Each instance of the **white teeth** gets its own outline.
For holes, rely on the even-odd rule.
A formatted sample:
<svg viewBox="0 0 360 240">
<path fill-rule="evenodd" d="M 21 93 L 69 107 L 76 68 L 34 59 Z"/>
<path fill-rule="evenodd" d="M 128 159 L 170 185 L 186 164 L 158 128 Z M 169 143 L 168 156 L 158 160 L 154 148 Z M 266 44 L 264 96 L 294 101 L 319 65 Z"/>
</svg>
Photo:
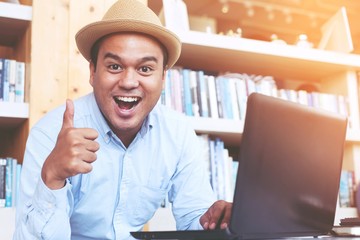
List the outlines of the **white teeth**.
<svg viewBox="0 0 360 240">
<path fill-rule="evenodd" d="M 117 99 L 125 102 L 136 102 L 138 99 L 139 98 L 133 97 L 117 97 Z"/>
</svg>

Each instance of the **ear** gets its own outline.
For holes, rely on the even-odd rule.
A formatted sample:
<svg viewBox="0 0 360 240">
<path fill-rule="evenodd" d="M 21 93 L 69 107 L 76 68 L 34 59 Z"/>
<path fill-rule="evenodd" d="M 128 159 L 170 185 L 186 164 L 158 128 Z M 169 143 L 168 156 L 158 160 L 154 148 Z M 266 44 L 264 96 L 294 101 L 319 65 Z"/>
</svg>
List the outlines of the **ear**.
<svg viewBox="0 0 360 240">
<path fill-rule="evenodd" d="M 90 76 L 89 82 L 92 87 L 93 85 L 95 72 L 96 70 L 94 63 L 90 60 L 89 64 Z"/>
</svg>

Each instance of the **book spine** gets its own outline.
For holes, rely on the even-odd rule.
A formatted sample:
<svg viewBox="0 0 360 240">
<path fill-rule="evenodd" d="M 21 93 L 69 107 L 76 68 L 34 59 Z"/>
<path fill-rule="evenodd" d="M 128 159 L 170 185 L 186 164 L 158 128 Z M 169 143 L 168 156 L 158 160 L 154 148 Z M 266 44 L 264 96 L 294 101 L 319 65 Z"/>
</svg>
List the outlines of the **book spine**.
<svg viewBox="0 0 360 240">
<path fill-rule="evenodd" d="M 25 94 L 25 63 L 23 62 L 17 62 L 16 65 L 16 70 L 15 95 L 15 102 L 21 103 L 25 102 L 24 98 Z"/>
<path fill-rule="evenodd" d="M 163 91 L 162 98 L 162 104 L 166 106 L 171 108 L 172 103 L 171 102 L 171 81 L 172 69 L 170 69 L 166 72 L 165 81 L 165 87 Z"/>
<path fill-rule="evenodd" d="M 16 179 L 15 183 L 16 187 L 15 196 L 15 206 L 17 206 L 19 194 L 20 188 L 20 179 L 22 167 L 22 165 L 18 163 L 16 166 Z"/>
<path fill-rule="evenodd" d="M 12 193 L 13 183 L 13 159 L 11 158 L 6 158 L 6 169 L 5 186 L 6 184 L 5 193 L 5 207 L 12 207 L 12 197 L 13 191 Z"/>
<path fill-rule="evenodd" d="M 3 101 L 8 102 L 9 100 L 9 85 L 10 65 L 10 61 L 9 59 L 5 59 L 4 62 L 4 67 L 3 84 Z"/>
<path fill-rule="evenodd" d="M 5 180 L 6 182 L 6 159 L 0 158 L 0 207 L 5 207 L 5 199 L 6 189 L 6 185 Z"/>
<path fill-rule="evenodd" d="M 223 106 L 222 91 L 222 86 L 221 88 L 222 81 L 222 77 L 216 77 L 215 80 L 216 92 L 217 100 L 218 110 L 219 118 L 224 118 L 224 110 Z"/>
<path fill-rule="evenodd" d="M 217 188 L 218 195 L 218 199 L 225 199 L 225 186 L 224 163 L 224 158 L 223 160 L 224 154 L 224 142 L 218 138 L 216 138 L 215 141 L 215 160 L 217 169 L 217 173 L 218 189 Z"/>
<path fill-rule="evenodd" d="M 14 207 L 16 206 L 17 190 L 17 166 L 18 164 L 17 159 L 13 158 L 11 158 L 12 162 L 12 207 Z"/>
<path fill-rule="evenodd" d="M 236 82 L 235 84 L 236 79 L 232 78 L 229 78 L 228 81 L 229 97 L 229 101 L 230 99 L 229 105 L 231 106 L 232 118 L 232 119 L 239 120 L 240 120 L 240 115 L 238 102 L 237 98 L 236 87 Z"/>
<path fill-rule="evenodd" d="M 9 83 L 8 96 L 8 101 L 11 102 L 15 102 L 15 93 L 16 75 L 16 68 L 17 62 L 14 60 L 9 60 L 9 76 L 8 74 L 9 80 L 8 79 Z"/>
<path fill-rule="evenodd" d="M 198 71 L 197 74 L 197 87 L 198 93 L 199 99 L 198 97 L 200 109 L 200 116 L 204 117 L 208 117 L 209 115 L 208 107 L 207 102 L 207 92 L 206 87 L 205 76 L 203 71 Z"/>
<path fill-rule="evenodd" d="M 5 59 L 0 58 L 0 102 L 4 101 L 3 96 L 3 91 L 4 79 L 5 71 L 4 66 L 5 68 L 4 63 Z"/>
<path fill-rule="evenodd" d="M 246 84 L 244 79 L 239 78 L 236 82 L 235 84 L 236 90 L 237 99 L 239 108 L 240 118 L 241 120 L 245 120 L 246 108 L 247 101 Z"/>
<path fill-rule="evenodd" d="M 227 77 L 223 77 L 222 80 L 222 94 L 224 110 L 224 118 L 228 119 L 232 119 L 234 118 L 233 115 L 232 103 L 230 87 L 230 79 Z"/>
<path fill-rule="evenodd" d="M 179 69 L 175 68 L 173 68 L 171 72 L 172 72 L 171 77 L 171 95 L 172 99 L 171 100 L 172 104 L 172 108 L 179 112 L 183 112 L 182 95 L 182 80 L 180 74 Z"/>
<path fill-rule="evenodd" d="M 194 116 L 196 117 L 200 116 L 199 102 L 198 98 L 197 87 L 197 82 L 196 71 L 191 70 L 190 73 L 190 87 L 191 91 L 192 107 Z"/>
<path fill-rule="evenodd" d="M 210 166 L 211 178 L 210 180 L 212 188 L 216 195 L 217 196 L 219 195 L 218 190 L 218 176 L 217 172 L 218 170 L 216 165 L 215 156 L 215 141 L 210 139 L 209 141 L 210 157 Z"/>
<path fill-rule="evenodd" d="M 219 118 L 218 106 L 217 101 L 216 91 L 215 78 L 214 76 L 208 76 L 207 79 L 208 92 L 209 112 L 210 117 L 215 118 Z"/>
<path fill-rule="evenodd" d="M 182 70 L 183 82 L 184 102 L 185 110 L 185 114 L 188 116 L 193 116 L 192 101 L 191 97 L 190 78 L 190 70 L 188 69 L 184 69 Z"/>
</svg>

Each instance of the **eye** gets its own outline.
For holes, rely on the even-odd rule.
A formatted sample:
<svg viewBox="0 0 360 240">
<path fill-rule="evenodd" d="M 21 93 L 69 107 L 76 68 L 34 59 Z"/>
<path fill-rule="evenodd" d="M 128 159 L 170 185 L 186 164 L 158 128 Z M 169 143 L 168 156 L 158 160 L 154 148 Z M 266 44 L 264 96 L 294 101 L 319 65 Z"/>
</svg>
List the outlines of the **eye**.
<svg viewBox="0 0 360 240">
<path fill-rule="evenodd" d="M 117 71 L 121 70 L 121 66 L 117 64 L 111 64 L 113 65 L 109 65 L 109 69 L 112 71 Z"/>
<path fill-rule="evenodd" d="M 149 74 L 153 69 L 147 66 L 143 66 L 139 68 L 139 70 L 142 74 L 143 73 Z"/>
</svg>

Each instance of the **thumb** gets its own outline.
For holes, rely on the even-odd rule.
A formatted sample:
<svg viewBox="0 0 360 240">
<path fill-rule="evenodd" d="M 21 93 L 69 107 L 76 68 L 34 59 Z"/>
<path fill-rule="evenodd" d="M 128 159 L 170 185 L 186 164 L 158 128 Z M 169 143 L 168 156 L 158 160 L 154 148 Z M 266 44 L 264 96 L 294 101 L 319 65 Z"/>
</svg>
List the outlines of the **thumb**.
<svg viewBox="0 0 360 240">
<path fill-rule="evenodd" d="M 66 106 L 63 117 L 63 122 L 62 129 L 69 128 L 73 128 L 74 124 L 73 125 L 74 111 L 74 106 L 72 100 L 68 99 L 66 101 Z"/>
</svg>

